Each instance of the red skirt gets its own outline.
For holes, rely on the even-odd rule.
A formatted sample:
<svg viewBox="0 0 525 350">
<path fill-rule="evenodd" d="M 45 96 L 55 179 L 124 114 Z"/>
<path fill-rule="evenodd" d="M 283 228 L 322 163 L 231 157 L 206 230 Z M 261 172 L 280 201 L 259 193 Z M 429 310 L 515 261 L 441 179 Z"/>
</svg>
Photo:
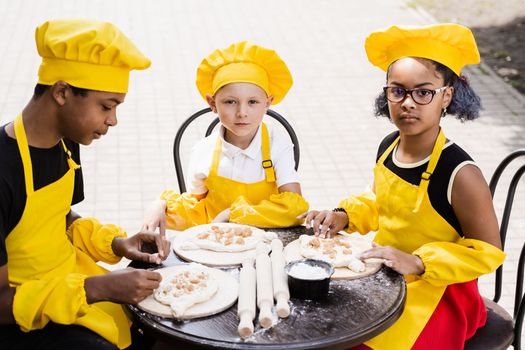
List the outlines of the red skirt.
<svg viewBox="0 0 525 350">
<path fill-rule="evenodd" d="M 474 335 L 477 329 L 485 325 L 487 314 L 485 305 L 482 298 L 479 293 L 476 280 L 458 284 L 449 285 L 434 312 L 413 346 L 411 350 L 440 350 L 445 349 L 450 350 L 463 349 L 465 341 Z M 371 348 L 362 344 L 347 350 L 372 350 Z"/>
</svg>

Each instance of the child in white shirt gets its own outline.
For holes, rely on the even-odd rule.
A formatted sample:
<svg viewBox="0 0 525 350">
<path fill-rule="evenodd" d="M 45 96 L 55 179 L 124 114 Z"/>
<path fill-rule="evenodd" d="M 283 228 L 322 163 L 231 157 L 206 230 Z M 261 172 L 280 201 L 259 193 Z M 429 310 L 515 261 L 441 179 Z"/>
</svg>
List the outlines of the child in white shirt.
<svg viewBox="0 0 525 350">
<path fill-rule="evenodd" d="M 201 141 L 194 147 L 188 173 L 193 180 L 187 193 L 180 194 L 170 190 L 165 191 L 148 212 L 144 221 L 144 229 L 155 230 L 158 226 L 163 232 L 165 223 L 168 228 L 182 230 L 192 226 L 214 222 L 232 222 L 270 228 L 295 226 L 302 222 L 296 217 L 308 209 L 308 204 L 302 196 L 298 177 L 294 168 L 293 145 L 287 136 L 261 122 L 270 105 L 281 101 L 291 86 L 292 78 L 287 66 L 274 51 L 245 42 L 239 42 L 223 50 L 216 50 L 202 61 L 197 71 L 197 86 L 201 95 L 209 104 L 213 112 L 218 114 L 221 123 L 218 131 Z"/>
</svg>

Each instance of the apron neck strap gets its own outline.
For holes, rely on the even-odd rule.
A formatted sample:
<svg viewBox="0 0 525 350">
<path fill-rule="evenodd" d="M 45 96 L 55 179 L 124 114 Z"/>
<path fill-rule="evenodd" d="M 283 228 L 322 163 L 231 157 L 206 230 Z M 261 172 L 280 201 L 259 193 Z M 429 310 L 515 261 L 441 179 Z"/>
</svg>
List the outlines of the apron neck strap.
<svg viewBox="0 0 525 350">
<path fill-rule="evenodd" d="M 262 134 L 261 132 L 262 140 L 262 166 L 265 172 L 267 182 L 275 182 L 275 173 L 271 157 L 270 147 L 270 143 L 268 131 L 266 125 L 262 122 Z"/>
<path fill-rule="evenodd" d="M 218 168 L 222 151 L 222 141 L 220 135 L 219 135 L 217 139 L 213 153 L 211 166 L 210 169 L 210 176 L 217 176 L 218 174 Z"/>
<path fill-rule="evenodd" d="M 270 143 L 268 131 L 266 126 L 263 122 L 261 125 L 261 141 L 262 163 L 262 167 L 264 168 L 266 180 L 268 182 L 275 182 L 275 173 L 271 159 L 270 147 Z M 222 151 L 222 141 L 220 135 L 217 139 L 213 153 L 212 161 L 210 169 L 210 176 L 217 176 L 220 159 Z"/>
<path fill-rule="evenodd" d="M 413 210 L 414 213 L 418 212 L 419 210 L 425 194 L 427 191 L 429 184 L 430 178 L 437 165 L 444 146 L 446 141 L 446 138 L 441 128 L 433 148 L 427 168 L 422 174 L 420 183 L 415 207 Z"/>
<path fill-rule="evenodd" d="M 32 166 L 27 139 L 23 123 L 22 114 L 19 114 L 14 122 L 14 129 L 15 135 L 22 161 L 24 172 L 25 181 L 26 189 L 26 195 L 30 195 L 34 192 L 33 179 L 33 173 Z"/>
<path fill-rule="evenodd" d="M 383 164 L 385 160 L 393 149 L 398 143 L 400 139 L 400 136 L 398 136 L 380 157 L 377 163 L 379 164 Z"/>
</svg>

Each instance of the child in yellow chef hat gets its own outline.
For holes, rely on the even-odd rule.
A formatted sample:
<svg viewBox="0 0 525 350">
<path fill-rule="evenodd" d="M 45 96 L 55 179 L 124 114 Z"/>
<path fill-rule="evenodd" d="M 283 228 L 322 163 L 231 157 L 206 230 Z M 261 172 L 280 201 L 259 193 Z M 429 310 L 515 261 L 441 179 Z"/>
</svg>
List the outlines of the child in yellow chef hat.
<svg viewBox="0 0 525 350">
<path fill-rule="evenodd" d="M 285 96 L 292 84 L 292 77 L 284 61 L 272 50 L 244 41 L 230 45 L 225 49 L 218 49 L 203 59 L 197 70 L 197 87 L 201 95 L 220 119 L 220 127 L 218 131 L 201 141 L 194 147 L 189 167 L 189 178 L 193 179 L 188 193 L 181 194 L 170 190 L 165 191 L 146 216 L 144 223 L 145 228 L 151 230 L 163 225 L 164 217 L 169 228 L 182 230 L 192 226 L 214 222 L 231 222 L 264 227 L 286 227 L 299 224 L 298 215 L 308 209 L 308 204 L 302 196 L 298 177 L 294 168 L 293 145 L 288 137 L 262 122 L 264 116 L 270 105 L 279 103 Z"/>
<path fill-rule="evenodd" d="M 123 255 L 130 259 L 158 263 L 169 253 L 169 242 L 158 235 L 141 232 L 127 239 L 123 228 L 109 224 L 103 225 L 93 218 L 82 218 L 71 210 L 71 206 L 83 200 L 82 173 L 80 168 L 79 143 L 87 145 L 104 134 L 117 123 L 116 109 L 124 100 L 127 93 L 130 70 L 148 68 L 151 62 L 113 24 L 86 20 L 54 20 L 45 22 L 36 29 L 36 45 L 42 60 L 38 74 L 38 83 L 32 98 L 17 118 L 0 129 L 0 250 L 0 342 L 2 348 L 45 349 L 106 349 L 125 348 L 131 345 L 130 323 L 120 304 L 136 303 L 148 296 L 159 284 L 161 277 L 157 272 L 129 269 L 109 273 L 95 262 L 117 263 Z M 145 242 L 156 242 L 159 252 L 158 256 L 140 252 L 140 246 Z"/>
<path fill-rule="evenodd" d="M 347 198 L 333 211 L 313 211 L 304 216 L 308 225 L 313 222 L 315 232 L 326 236 L 342 230 L 364 234 L 377 230 L 375 238 L 376 246 L 362 254 L 361 258 L 385 258 L 385 264 L 405 276 L 407 283 L 407 301 L 401 317 L 388 330 L 355 349 L 419 349 L 423 350 L 462 349 L 466 340 L 485 324 L 487 314 L 483 300 L 478 291 L 476 279 L 482 275 L 493 271 L 503 262 L 505 255 L 502 251 L 497 221 L 489 189 L 480 170 L 465 151 L 445 136 L 439 122 L 448 112 L 463 120 L 478 118 L 480 101 L 461 72 L 464 65 L 479 63 L 479 55 L 473 35 L 469 29 L 457 24 L 439 24 L 423 27 L 409 27 L 393 26 L 386 30 L 372 33 L 366 38 L 365 47 L 370 62 L 386 72 L 386 83 L 381 94 L 376 101 L 376 115 L 389 117 L 398 130 L 385 137 L 379 147 L 374 174 L 373 192 Z"/>
</svg>

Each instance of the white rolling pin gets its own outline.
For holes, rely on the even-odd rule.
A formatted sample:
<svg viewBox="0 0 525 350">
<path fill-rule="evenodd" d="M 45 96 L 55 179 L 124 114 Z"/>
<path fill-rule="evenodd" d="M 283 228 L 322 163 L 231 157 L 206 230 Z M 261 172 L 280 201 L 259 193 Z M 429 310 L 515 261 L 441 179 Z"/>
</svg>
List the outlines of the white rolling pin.
<svg viewBox="0 0 525 350">
<path fill-rule="evenodd" d="M 253 334 L 254 329 L 253 320 L 255 318 L 256 308 L 256 273 L 253 264 L 253 258 L 249 258 L 242 262 L 242 267 L 240 271 L 239 282 L 238 314 L 239 320 L 238 333 L 243 339 Z"/>
<path fill-rule="evenodd" d="M 290 296 L 287 276 L 284 269 L 285 265 L 285 259 L 283 253 L 283 243 L 278 238 L 271 241 L 271 258 L 273 282 L 273 295 L 276 302 L 276 310 L 279 317 L 284 318 L 288 317 L 290 313 L 290 309 L 288 303 Z"/>
<path fill-rule="evenodd" d="M 272 270 L 270 258 L 268 255 L 268 249 L 267 245 L 263 243 L 258 243 L 256 250 L 256 255 L 257 297 L 257 305 L 259 309 L 259 323 L 263 328 L 267 328 L 271 327 L 273 323 L 271 310 L 273 306 L 272 275 Z"/>
</svg>

